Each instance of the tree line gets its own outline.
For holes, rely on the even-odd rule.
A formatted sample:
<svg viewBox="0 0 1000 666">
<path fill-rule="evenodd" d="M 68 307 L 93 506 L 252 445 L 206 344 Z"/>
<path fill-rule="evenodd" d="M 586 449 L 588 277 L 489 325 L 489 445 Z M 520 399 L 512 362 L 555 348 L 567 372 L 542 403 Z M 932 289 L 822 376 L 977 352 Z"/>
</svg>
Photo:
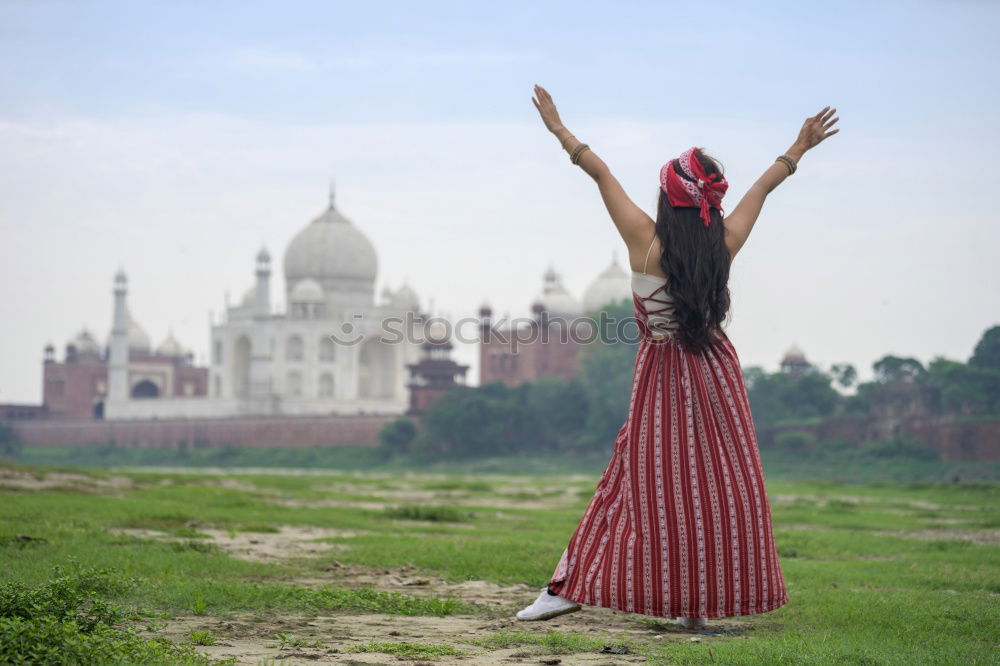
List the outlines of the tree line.
<svg viewBox="0 0 1000 666">
<path fill-rule="evenodd" d="M 380 434 L 381 445 L 387 452 L 443 456 L 453 459 L 544 451 L 572 453 L 609 453 L 627 415 L 637 344 L 603 339 L 584 349 L 576 378 L 570 380 L 548 377 L 514 387 L 496 383 L 475 387 L 458 385 L 421 416 L 419 425 L 409 418 L 400 418 L 387 425 Z M 874 379 L 859 383 L 856 368 L 846 363 L 834 364 L 827 371 L 814 366 L 802 373 L 769 372 L 756 366 L 743 369 L 755 425 L 760 427 L 840 415 L 869 415 L 873 397 L 886 386 L 897 382 L 914 383 L 926 389 L 935 412 L 977 417 L 1000 417 L 1000 325 L 985 331 L 967 363 L 936 357 L 926 367 L 915 358 L 886 355 L 873 364 Z M 631 304 L 624 303 L 608 308 L 613 316 L 631 316 Z"/>
</svg>

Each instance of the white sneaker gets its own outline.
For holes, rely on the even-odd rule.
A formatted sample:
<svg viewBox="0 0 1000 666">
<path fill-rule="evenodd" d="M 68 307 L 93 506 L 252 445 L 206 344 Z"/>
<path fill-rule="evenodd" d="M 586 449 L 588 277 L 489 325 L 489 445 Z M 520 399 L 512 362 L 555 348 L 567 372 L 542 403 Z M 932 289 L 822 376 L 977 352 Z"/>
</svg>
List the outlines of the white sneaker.
<svg viewBox="0 0 1000 666">
<path fill-rule="evenodd" d="M 576 611 L 581 609 L 581 604 L 558 595 L 549 595 L 547 587 L 543 587 L 537 599 L 530 605 L 515 614 L 518 620 L 546 620 L 567 613 Z"/>
<path fill-rule="evenodd" d="M 676 617 L 676 623 L 689 630 L 698 630 L 707 628 L 707 618 L 701 617 Z"/>
</svg>

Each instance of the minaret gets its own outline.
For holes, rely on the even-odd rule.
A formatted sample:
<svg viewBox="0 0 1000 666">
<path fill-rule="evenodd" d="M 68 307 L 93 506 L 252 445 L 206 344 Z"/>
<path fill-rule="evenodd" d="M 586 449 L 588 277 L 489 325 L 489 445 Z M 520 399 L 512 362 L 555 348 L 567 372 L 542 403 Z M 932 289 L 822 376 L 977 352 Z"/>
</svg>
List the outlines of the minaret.
<svg viewBox="0 0 1000 666">
<path fill-rule="evenodd" d="M 254 306 L 254 319 L 267 318 L 270 314 L 270 275 L 271 271 L 270 264 L 270 255 L 265 247 L 262 247 L 256 258 L 256 288 Z"/>
<path fill-rule="evenodd" d="M 268 321 L 270 317 L 270 256 L 266 248 L 262 248 L 256 257 L 256 285 L 253 318 L 253 326 L 251 334 L 250 383 L 250 396 L 254 403 L 253 409 L 257 413 L 267 414 L 274 410 L 271 404 L 272 388 L 272 362 L 269 339 Z"/>
<path fill-rule="evenodd" d="M 114 312 L 109 354 L 109 372 L 107 402 L 105 412 L 106 418 L 113 418 L 121 413 L 119 407 L 123 408 L 129 398 L 128 383 L 128 362 L 129 348 L 128 343 L 128 318 L 126 302 L 127 288 L 127 278 L 121 267 L 114 277 Z"/>
</svg>

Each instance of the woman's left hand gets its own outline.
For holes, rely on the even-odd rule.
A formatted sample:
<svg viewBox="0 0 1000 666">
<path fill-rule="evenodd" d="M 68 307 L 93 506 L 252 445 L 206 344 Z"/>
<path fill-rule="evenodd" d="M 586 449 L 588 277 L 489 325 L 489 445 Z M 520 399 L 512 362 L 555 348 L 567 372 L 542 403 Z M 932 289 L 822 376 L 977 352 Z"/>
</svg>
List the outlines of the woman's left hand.
<svg viewBox="0 0 1000 666">
<path fill-rule="evenodd" d="M 535 95 L 532 100 L 536 108 L 539 112 L 546 127 L 549 131 L 554 133 L 564 128 L 555 105 L 549 93 L 543 88 L 536 84 L 534 87 Z"/>
</svg>

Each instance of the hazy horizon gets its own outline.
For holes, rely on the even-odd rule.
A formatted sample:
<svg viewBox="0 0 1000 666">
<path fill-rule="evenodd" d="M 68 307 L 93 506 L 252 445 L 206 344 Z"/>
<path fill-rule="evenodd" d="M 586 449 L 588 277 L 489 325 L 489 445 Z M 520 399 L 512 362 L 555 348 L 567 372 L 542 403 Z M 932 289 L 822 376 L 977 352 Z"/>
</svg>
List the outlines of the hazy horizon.
<svg viewBox="0 0 1000 666">
<path fill-rule="evenodd" d="M 104 344 L 111 325 L 111 280 L 119 266 L 128 273 L 131 311 L 157 346 L 170 331 L 204 363 L 209 345 L 209 319 L 253 284 L 254 256 L 263 244 L 273 254 L 273 300 L 283 302 L 282 255 L 291 238 L 326 207 L 330 179 L 336 179 L 337 207 L 373 241 L 380 262 L 376 293 L 407 280 L 434 315 L 472 317 L 485 299 L 498 315 L 526 316 L 551 264 L 577 299 L 615 253 L 624 267 L 627 256 L 591 179 L 570 163 L 530 102 L 534 82 L 549 88 L 568 127 L 604 158 L 636 203 L 653 215 L 659 165 L 694 144 L 721 158 L 731 185 L 724 204 L 729 211 L 762 171 L 793 141 L 803 119 L 829 104 L 837 107 L 841 132 L 804 157 L 798 171 L 773 193 L 731 272 L 732 318 L 728 331 L 744 365 L 775 369 L 784 351 L 795 343 L 820 367 L 849 361 L 866 380 L 872 362 L 885 354 L 966 360 L 985 328 L 1000 323 L 1000 299 L 988 295 L 1000 279 L 996 217 L 987 204 L 992 156 L 1000 145 L 995 106 L 1000 6 L 984 3 L 847 3 L 834 11 L 790 3 L 714 3 L 711 7 L 635 1 L 603 5 L 508 3 L 250 3 L 0 2 L 0 253 L 5 334 L 0 359 L 0 402 L 40 402 L 42 348 L 52 341 L 60 359 L 66 342 L 86 324 Z M 456 354 L 476 374 L 474 345 Z"/>
</svg>

